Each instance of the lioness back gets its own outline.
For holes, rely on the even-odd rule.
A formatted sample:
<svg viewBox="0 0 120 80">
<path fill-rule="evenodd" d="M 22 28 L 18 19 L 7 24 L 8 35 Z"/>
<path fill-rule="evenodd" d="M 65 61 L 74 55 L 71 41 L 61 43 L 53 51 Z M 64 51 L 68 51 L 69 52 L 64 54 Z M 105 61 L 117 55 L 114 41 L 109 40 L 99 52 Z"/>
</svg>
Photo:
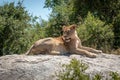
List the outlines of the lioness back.
<svg viewBox="0 0 120 80">
<path fill-rule="evenodd" d="M 67 53 L 67 51 L 64 45 L 64 43 L 62 39 L 60 38 L 62 37 L 58 37 L 56 38 L 47 38 L 41 39 L 35 42 L 32 46 L 28 51 L 26 54 L 56 54 Z"/>
</svg>

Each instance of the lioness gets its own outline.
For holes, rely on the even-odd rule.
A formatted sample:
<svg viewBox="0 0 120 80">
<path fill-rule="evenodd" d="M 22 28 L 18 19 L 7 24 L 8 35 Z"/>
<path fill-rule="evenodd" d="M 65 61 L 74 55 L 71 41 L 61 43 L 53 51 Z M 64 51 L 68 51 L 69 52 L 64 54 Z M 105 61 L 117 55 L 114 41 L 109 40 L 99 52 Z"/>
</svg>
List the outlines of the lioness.
<svg viewBox="0 0 120 80">
<path fill-rule="evenodd" d="M 81 41 L 77 35 L 76 28 L 78 26 L 74 25 L 69 25 L 71 26 L 64 26 L 62 30 L 63 30 L 63 35 L 59 37 L 55 38 L 49 38 L 41 39 L 35 42 L 27 52 L 26 54 L 28 55 L 29 54 L 58 54 L 73 53 L 80 54 L 84 54 L 89 57 L 96 57 L 96 54 L 93 53 L 100 53 L 103 51 L 97 50 L 96 50 L 92 48 L 85 47 L 81 45 Z"/>
</svg>

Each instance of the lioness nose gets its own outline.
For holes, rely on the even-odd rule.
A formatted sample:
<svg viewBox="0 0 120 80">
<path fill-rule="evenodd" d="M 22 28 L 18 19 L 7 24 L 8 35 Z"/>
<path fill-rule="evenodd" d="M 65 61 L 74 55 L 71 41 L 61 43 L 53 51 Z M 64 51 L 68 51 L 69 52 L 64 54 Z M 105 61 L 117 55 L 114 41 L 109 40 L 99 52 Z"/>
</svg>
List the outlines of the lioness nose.
<svg viewBox="0 0 120 80">
<path fill-rule="evenodd" d="M 68 36 L 63 36 L 66 38 Z"/>
<path fill-rule="evenodd" d="M 67 35 L 62 35 L 65 37 L 67 37 Z"/>
</svg>

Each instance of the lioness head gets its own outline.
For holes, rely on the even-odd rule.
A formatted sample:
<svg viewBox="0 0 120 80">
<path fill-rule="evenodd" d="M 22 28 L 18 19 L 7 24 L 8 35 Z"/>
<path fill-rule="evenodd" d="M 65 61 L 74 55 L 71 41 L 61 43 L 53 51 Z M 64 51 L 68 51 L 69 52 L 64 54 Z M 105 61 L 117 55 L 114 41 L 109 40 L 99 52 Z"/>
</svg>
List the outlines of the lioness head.
<svg viewBox="0 0 120 80">
<path fill-rule="evenodd" d="M 71 41 L 69 40 L 75 37 L 76 33 L 76 29 L 77 25 L 73 24 L 74 25 L 67 26 L 63 26 L 62 30 L 63 32 L 63 37 L 65 38 L 66 42 L 67 42 Z"/>
</svg>

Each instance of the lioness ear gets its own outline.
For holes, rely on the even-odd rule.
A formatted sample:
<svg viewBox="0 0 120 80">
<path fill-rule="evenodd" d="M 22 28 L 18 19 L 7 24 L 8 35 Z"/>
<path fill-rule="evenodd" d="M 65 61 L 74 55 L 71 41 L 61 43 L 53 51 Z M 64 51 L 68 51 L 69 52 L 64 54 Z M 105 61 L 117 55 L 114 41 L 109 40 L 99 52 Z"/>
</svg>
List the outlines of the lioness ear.
<svg viewBox="0 0 120 80">
<path fill-rule="evenodd" d="M 65 27 L 65 26 L 63 26 L 62 29 L 63 32 Z"/>
<path fill-rule="evenodd" d="M 77 25 L 73 24 L 72 26 L 71 24 L 71 29 L 76 29 Z"/>
</svg>

